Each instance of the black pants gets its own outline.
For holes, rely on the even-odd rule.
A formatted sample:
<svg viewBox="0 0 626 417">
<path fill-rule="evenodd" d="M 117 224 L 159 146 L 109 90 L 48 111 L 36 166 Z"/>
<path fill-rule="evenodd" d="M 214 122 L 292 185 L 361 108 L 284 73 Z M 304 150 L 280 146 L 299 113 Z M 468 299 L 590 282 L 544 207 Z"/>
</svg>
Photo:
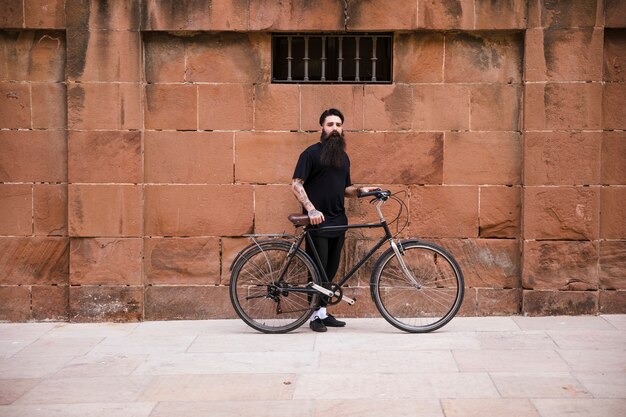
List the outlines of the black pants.
<svg viewBox="0 0 626 417">
<path fill-rule="evenodd" d="M 331 283 L 338 269 L 340 261 L 341 253 L 345 238 L 344 234 L 332 238 L 316 236 L 312 234 L 310 234 L 325 272 L 328 281 L 322 283 L 325 284 Z M 307 241 L 306 241 L 306 253 L 315 261 L 315 256 Z M 320 307 L 327 307 L 326 297 L 321 297 Z M 321 280 L 325 280 L 323 276 Z"/>
</svg>

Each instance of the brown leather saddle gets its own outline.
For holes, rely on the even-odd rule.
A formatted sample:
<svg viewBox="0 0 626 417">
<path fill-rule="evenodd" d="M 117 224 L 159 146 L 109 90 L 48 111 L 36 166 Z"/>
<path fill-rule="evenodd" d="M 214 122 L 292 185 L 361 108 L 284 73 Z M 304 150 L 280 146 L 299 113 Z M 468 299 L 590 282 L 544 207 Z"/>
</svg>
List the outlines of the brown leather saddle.
<svg viewBox="0 0 626 417">
<path fill-rule="evenodd" d="M 308 215 L 304 214 L 290 214 L 288 217 L 289 221 L 296 226 L 305 226 L 309 225 L 309 219 Z"/>
</svg>

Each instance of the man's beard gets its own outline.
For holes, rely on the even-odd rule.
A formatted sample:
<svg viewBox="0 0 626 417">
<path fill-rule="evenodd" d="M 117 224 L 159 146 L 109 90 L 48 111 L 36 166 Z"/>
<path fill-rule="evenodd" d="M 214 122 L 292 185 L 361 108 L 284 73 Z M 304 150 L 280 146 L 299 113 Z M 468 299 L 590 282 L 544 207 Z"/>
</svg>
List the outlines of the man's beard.
<svg viewBox="0 0 626 417">
<path fill-rule="evenodd" d="M 345 139 L 343 134 L 333 131 L 329 136 L 322 132 L 321 137 L 322 149 L 320 158 L 322 165 L 333 167 L 340 168 L 342 164 L 345 151 Z"/>
</svg>

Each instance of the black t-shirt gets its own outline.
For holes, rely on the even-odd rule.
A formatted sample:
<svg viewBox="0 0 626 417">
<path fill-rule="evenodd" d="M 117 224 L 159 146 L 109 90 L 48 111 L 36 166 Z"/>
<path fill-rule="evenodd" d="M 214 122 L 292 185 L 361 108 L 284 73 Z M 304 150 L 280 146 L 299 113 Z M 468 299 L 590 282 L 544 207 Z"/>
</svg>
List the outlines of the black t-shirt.
<svg viewBox="0 0 626 417">
<path fill-rule="evenodd" d="M 298 178 L 304 180 L 304 188 L 312 204 L 324 214 L 325 220 L 320 226 L 333 226 L 344 225 L 348 224 L 344 206 L 345 188 L 352 185 L 350 177 L 350 161 L 346 153 L 340 168 L 321 165 L 320 159 L 322 144 L 318 142 L 308 147 L 300 156 L 293 175 L 294 179 Z M 337 232 L 324 232 L 318 235 L 329 237 L 341 235 L 343 231 Z"/>
</svg>

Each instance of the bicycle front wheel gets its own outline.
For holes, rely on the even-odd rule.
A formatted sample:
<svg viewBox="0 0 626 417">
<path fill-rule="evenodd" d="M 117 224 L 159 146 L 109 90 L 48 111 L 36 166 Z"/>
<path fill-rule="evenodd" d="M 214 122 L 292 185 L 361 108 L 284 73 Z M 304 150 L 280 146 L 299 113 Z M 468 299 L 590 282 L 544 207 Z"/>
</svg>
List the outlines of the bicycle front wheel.
<svg viewBox="0 0 626 417">
<path fill-rule="evenodd" d="M 319 293 L 305 292 L 309 282 L 320 283 L 319 274 L 308 256 L 301 249 L 296 249 L 291 259 L 288 255 L 292 245 L 287 242 L 262 242 L 243 253 L 232 269 L 230 288 L 231 301 L 236 312 L 243 321 L 254 329 L 267 333 L 284 333 L 296 329 L 308 320 L 319 301 Z"/>
<path fill-rule="evenodd" d="M 395 251 L 390 249 L 383 253 L 377 262 L 372 275 L 370 286 L 372 297 L 381 315 L 392 325 L 407 332 L 420 333 L 429 332 L 440 328 L 449 322 L 459 310 L 463 299 L 464 283 L 461 270 L 454 258 L 448 252 L 434 244 L 416 241 L 409 241 L 398 244 L 406 272 Z"/>
</svg>

